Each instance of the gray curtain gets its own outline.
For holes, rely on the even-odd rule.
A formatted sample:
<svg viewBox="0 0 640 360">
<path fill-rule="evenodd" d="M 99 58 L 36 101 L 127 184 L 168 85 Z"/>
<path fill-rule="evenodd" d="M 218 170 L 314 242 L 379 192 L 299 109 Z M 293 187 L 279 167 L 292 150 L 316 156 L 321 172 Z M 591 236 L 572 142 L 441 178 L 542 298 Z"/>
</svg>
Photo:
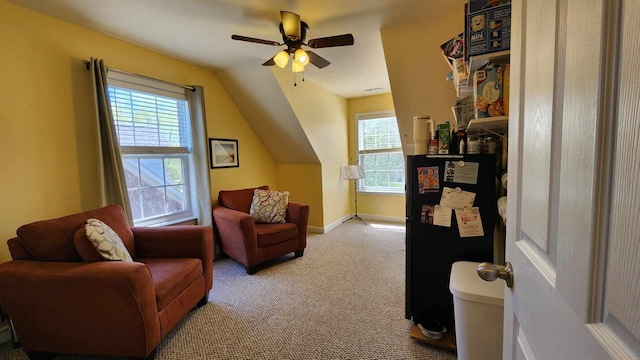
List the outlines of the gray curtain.
<svg viewBox="0 0 640 360">
<path fill-rule="evenodd" d="M 113 115 L 108 101 L 106 68 L 102 60 L 92 58 L 90 64 L 90 69 L 93 75 L 93 81 L 96 103 L 96 113 L 98 137 L 98 164 L 101 206 L 113 204 L 117 204 L 122 206 L 128 219 L 129 225 L 133 225 L 133 220 L 131 215 L 129 199 L 127 191 L 126 183 Z"/>
<path fill-rule="evenodd" d="M 203 225 L 212 226 L 212 211 L 210 190 L 208 150 L 208 139 L 206 123 L 203 88 L 202 86 L 194 85 L 194 91 L 187 90 L 186 93 L 190 109 L 192 130 L 193 134 L 193 153 L 195 168 L 197 203 L 198 201 L 198 224 Z"/>
</svg>

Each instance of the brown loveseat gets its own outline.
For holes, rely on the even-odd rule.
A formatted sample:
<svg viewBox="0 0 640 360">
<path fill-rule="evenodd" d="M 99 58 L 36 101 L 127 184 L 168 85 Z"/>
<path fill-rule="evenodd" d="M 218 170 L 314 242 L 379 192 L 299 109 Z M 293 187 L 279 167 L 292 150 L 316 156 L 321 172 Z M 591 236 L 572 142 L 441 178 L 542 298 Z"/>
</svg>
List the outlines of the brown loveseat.
<svg viewBox="0 0 640 360">
<path fill-rule="evenodd" d="M 129 227 L 121 207 L 114 205 L 56 219 L 42 221 L 22 226 L 17 231 L 17 237 L 9 240 L 8 244 L 13 260 L 0 265 L 0 302 L 12 320 L 21 345 L 31 359 L 49 357 L 53 353 L 122 356 L 141 358 L 152 358 L 161 339 L 196 305 L 205 305 L 208 293 L 212 286 L 213 268 L 213 234 L 210 226 L 181 226 L 157 228 Z M 99 219 L 113 229 L 121 239 L 134 261 L 83 261 L 88 251 L 92 250 L 100 256 L 91 243 L 82 241 L 83 227 L 88 218 Z"/>
<path fill-rule="evenodd" d="M 221 251 L 245 266 L 248 274 L 254 274 L 257 270 L 257 265 L 294 251 L 296 257 L 302 257 L 306 246 L 306 237 L 309 214 L 309 205 L 295 202 L 288 202 L 285 223 L 255 223 L 249 212 L 255 189 L 269 190 L 269 186 L 262 186 L 257 188 L 251 188 L 238 190 L 220 191 L 218 198 L 218 206 L 214 207 L 213 214 L 221 245 Z"/>
</svg>

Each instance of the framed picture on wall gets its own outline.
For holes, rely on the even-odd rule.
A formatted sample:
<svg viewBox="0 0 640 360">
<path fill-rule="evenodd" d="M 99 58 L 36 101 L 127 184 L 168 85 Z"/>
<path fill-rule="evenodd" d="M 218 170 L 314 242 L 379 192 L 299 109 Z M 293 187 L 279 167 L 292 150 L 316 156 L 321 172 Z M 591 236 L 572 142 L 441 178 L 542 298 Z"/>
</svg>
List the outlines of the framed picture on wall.
<svg viewBox="0 0 640 360">
<path fill-rule="evenodd" d="M 228 139 L 219 139 L 209 138 L 210 148 L 209 147 L 210 158 L 210 163 L 211 169 L 220 168 L 239 167 L 238 148 L 238 140 Z"/>
</svg>

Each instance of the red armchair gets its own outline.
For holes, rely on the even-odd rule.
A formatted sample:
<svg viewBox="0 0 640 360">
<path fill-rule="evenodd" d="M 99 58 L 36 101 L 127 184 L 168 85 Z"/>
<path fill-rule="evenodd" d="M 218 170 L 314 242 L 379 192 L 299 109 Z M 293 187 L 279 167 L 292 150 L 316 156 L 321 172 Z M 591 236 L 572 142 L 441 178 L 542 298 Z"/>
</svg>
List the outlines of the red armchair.
<svg viewBox="0 0 640 360">
<path fill-rule="evenodd" d="M 213 270 L 213 233 L 210 226 L 181 226 L 157 228 L 129 227 L 122 207 L 113 205 L 99 209 L 50 220 L 41 221 L 19 227 L 17 237 L 7 241 L 13 260 L 0 265 L 0 301 L 11 319 L 22 346 L 30 358 L 49 358 L 56 353 L 120 356 L 153 359 L 158 342 L 195 306 L 206 304 L 208 293 L 212 286 Z M 121 239 L 134 261 L 84 261 L 77 232 L 89 218 L 99 219 L 111 227 Z"/>
<path fill-rule="evenodd" d="M 286 222 L 273 224 L 269 223 L 255 223 L 249 212 L 255 188 L 248 188 L 239 190 L 219 191 L 218 204 L 213 210 L 213 217 L 220 241 L 221 251 L 245 266 L 248 274 L 254 274 L 260 264 L 291 252 L 295 252 L 295 257 L 302 257 L 306 246 L 306 236 L 309 213 L 309 205 L 295 202 L 288 202 Z M 268 186 L 263 186 L 256 189 L 269 190 Z"/>
</svg>

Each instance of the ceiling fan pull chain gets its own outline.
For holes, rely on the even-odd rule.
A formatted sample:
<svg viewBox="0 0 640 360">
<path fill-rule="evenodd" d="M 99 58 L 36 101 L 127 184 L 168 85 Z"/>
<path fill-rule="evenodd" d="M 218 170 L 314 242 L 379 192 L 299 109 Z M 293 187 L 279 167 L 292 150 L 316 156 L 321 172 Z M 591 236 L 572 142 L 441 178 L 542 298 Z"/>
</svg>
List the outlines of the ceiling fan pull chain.
<svg viewBox="0 0 640 360">
<path fill-rule="evenodd" d="M 296 74 L 297 73 L 293 72 L 294 82 L 294 86 L 297 86 L 296 79 Z"/>
</svg>

